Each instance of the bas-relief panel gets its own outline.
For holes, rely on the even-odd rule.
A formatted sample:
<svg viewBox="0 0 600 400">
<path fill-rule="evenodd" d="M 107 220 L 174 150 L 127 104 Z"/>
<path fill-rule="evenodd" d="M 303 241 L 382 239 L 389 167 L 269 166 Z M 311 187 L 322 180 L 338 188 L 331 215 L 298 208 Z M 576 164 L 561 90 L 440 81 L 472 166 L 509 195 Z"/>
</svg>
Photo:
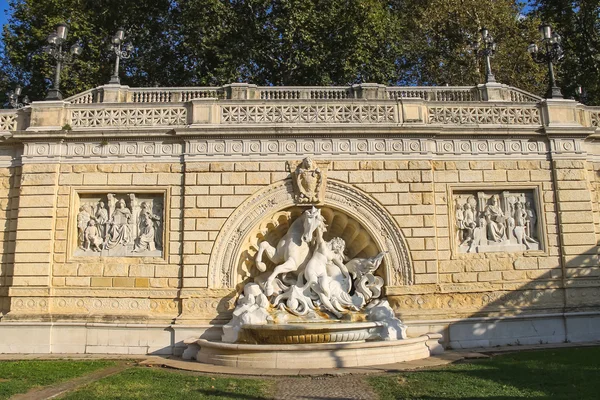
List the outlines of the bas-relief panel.
<svg viewBox="0 0 600 400">
<path fill-rule="evenodd" d="M 116 193 L 99 194 L 78 194 L 78 211 L 76 215 L 76 224 L 77 230 L 75 256 L 98 257 L 161 257 L 163 252 L 164 195 L 160 193 L 127 194 L 123 193 Z"/>
<path fill-rule="evenodd" d="M 456 238 L 456 243 L 459 253 L 510 252 L 515 252 L 533 250 L 541 250 L 540 239 L 540 225 L 538 217 L 537 201 L 533 190 L 511 190 L 509 191 L 485 191 L 455 192 L 453 196 L 455 216 Z"/>
</svg>

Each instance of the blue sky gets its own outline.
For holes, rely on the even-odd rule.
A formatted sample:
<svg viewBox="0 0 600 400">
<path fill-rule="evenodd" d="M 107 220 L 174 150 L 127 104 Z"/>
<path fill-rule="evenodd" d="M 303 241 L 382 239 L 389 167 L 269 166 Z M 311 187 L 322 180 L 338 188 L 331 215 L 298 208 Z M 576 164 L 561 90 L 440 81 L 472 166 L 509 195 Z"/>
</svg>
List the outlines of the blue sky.
<svg viewBox="0 0 600 400">
<path fill-rule="evenodd" d="M 7 17 L 5 13 L 7 8 L 8 8 L 8 0 L 0 0 L 0 26 L 3 26 L 7 21 Z"/>
</svg>

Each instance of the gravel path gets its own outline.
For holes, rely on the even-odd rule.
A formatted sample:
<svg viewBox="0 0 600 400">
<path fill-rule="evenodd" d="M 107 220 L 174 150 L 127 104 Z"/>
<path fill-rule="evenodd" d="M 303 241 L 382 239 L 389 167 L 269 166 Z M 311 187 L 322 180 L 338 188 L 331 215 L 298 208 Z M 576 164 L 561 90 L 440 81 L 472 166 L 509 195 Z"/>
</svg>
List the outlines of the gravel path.
<svg viewBox="0 0 600 400">
<path fill-rule="evenodd" d="M 377 397 L 370 387 L 363 381 L 364 377 L 357 375 L 345 375 L 343 376 L 331 377 L 327 376 L 315 377 L 281 378 L 277 379 L 277 386 L 276 399 L 289 400 L 330 399 L 340 400 L 351 399 L 370 400 L 377 399 Z"/>
</svg>

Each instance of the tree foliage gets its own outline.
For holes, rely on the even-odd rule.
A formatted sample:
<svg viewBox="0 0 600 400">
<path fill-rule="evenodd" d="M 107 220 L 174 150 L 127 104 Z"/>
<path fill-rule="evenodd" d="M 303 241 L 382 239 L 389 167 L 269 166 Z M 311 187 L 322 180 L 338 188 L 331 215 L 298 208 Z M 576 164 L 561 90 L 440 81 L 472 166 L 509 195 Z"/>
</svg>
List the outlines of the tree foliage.
<svg viewBox="0 0 600 400">
<path fill-rule="evenodd" d="M 551 24 L 554 30 L 561 34 L 565 55 L 563 61 L 558 64 L 558 82 L 562 88 L 565 95 L 569 97 L 573 96 L 590 104 L 600 105 L 600 0 L 537 0 L 534 12 L 543 20 Z M 580 99 L 577 89 L 580 85 L 586 93 L 585 99 Z"/>
<path fill-rule="evenodd" d="M 544 93 L 544 69 L 532 62 L 526 51 L 527 44 L 537 35 L 538 15 L 523 16 L 523 8 L 514 0 L 10 0 L 11 17 L 3 32 L 2 64 L 4 75 L 0 77 L 0 92 L 18 82 L 26 85 L 25 92 L 34 99 L 42 99 L 50 85 L 54 64 L 42 50 L 47 36 L 59 22 L 66 21 L 70 26 L 70 40 L 80 39 L 84 46 L 84 54 L 62 72 L 62 90 L 67 96 L 106 83 L 111 75 L 113 59 L 106 48 L 107 40 L 119 26 L 125 27 L 135 45 L 133 57 L 122 64 L 122 82 L 131 86 L 189 86 L 220 85 L 233 82 L 247 82 L 262 85 L 345 85 L 364 82 L 410 85 L 473 85 L 484 82 L 483 61 L 475 55 L 472 44 L 479 39 L 479 30 L 486 25 L 500 46 L 492 65 L 498 81 L 538 93 Z"/>
</svg>

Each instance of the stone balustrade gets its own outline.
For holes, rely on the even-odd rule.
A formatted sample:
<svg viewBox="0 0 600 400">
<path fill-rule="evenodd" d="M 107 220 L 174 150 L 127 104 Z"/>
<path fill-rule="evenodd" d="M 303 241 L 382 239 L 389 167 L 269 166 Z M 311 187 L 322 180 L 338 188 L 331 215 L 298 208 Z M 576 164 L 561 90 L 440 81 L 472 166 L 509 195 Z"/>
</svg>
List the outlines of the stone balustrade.
<svg viewBox="0 0 600 400">
<path fill-rule="evenodd" d="M 217 87 L 179 88 L 133 88 L 117 85 L 108 85 L 92 89 L 62 101 L 35 102 L 22 110 L 3 110 L 0 114 L 0 131 L 34 131 L 141 128 L 192 128 L 200 126 L 241 125 L 373 124 L 395 126 L 467 126 L 474 127 L 491 125 L 522 127 L 528 129 L 556 124 L 598 128 L 600 118 L 600 109 L 584 106 L 572 100 L 545 100 L 519 89 L 499 84 L 490 84 L 473 87 L 388 87 L 377 84 L 364 84 L 345 87 L 263 87 L 240 83 Z"/>
</svg>

